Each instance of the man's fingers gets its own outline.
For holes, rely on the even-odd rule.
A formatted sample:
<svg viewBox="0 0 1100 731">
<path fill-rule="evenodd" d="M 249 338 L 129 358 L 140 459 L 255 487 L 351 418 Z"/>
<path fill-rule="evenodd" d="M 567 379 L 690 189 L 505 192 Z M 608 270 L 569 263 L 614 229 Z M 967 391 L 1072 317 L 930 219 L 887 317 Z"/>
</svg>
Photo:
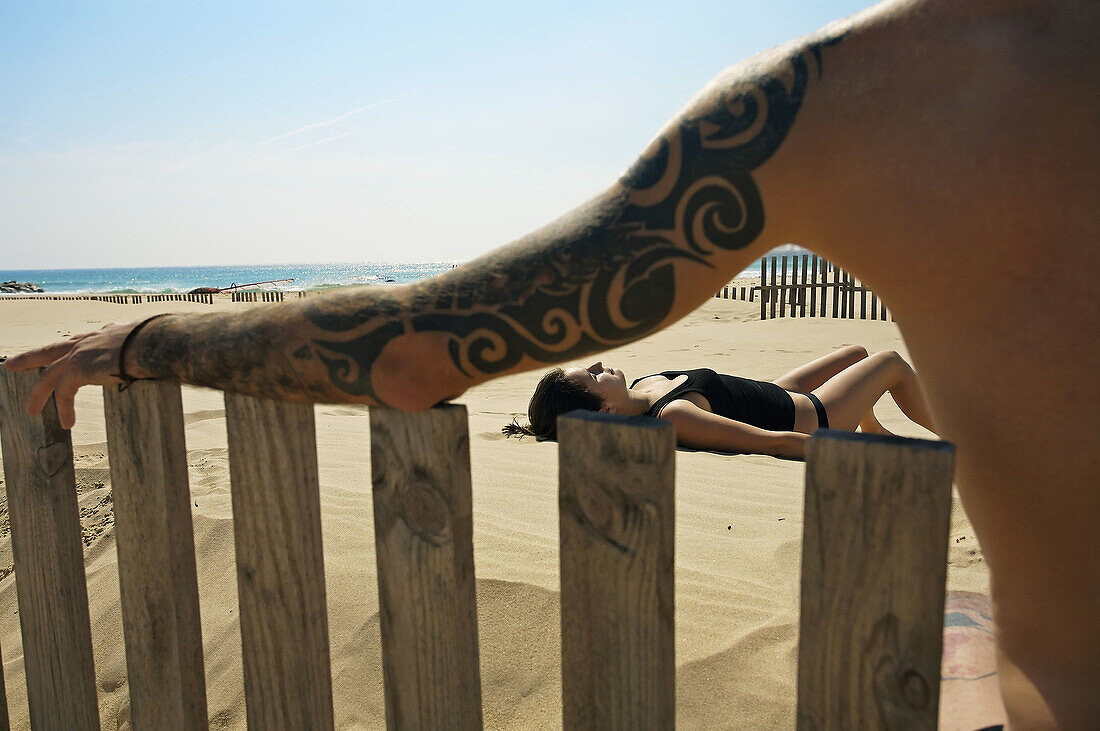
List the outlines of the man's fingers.
<svg viewBox="0 0 1100 731">
<path fill-rule="evenodd" d="M 35 349 L 19 355 L 8 358 L 5 362 L 5 366 L 12 371 L 21 371 L 33 368 L 47 366 L 68 354 L 74 346 L 74 341 L 64 341 L 40 348 Z"/>
<path fill-rule="evenodd" d="M 31 414 L 40 413 L 49 397 L 65 374 L 69 363 L 67 359 L 55 361 L 44 371 L 28 397 L 27 406 L 27 412 Z"/>
<path fill-rule="evenodd" d="M 73 387 L 71 379 L 64 384 L 61 385 L 54 391 L 58 417 L 61 427 L 67 430 L 72 428 L 75 423 L 75 396 L 79 387 Z"/>
</svg>

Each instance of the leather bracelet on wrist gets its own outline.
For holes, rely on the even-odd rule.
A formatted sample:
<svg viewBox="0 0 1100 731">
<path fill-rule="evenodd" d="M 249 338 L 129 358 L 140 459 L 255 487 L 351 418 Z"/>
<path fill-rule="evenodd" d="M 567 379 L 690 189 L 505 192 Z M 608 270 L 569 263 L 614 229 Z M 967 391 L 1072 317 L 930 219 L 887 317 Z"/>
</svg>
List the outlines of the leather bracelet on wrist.
<svg viewBox="0 0 1100 731">
<path fill-rule="evenodd" d="M 125 373 L 124 361 L 127 348 L 139 331 L 151 322 L 159 318 L 164 317 L 174 313 L 161 313 L 145 319 L 134 326 L 124 339 L 119 351 L 118 362 L 118 373 L 112 375 L 122 380 L 123 384 L 119 384 L 119 392 L 124 391 L 133 383 L 140 380 L 152 380 L 150 379 L 143 379 L 130 376 Z"/>
</svg>

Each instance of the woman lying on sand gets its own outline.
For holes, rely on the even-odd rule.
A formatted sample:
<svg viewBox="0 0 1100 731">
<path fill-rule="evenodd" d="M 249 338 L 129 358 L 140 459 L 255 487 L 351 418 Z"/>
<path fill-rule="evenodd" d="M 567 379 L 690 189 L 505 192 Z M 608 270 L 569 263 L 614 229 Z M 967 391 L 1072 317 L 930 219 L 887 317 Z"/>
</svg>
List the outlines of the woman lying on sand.
<svg viewBox="0 0 1100 731">
<path fill-rule="evenodd" d="M 849 346 L 798 368 L 769 383 L 714 373 L 708 369 L 663 372 L 637 379 L 627 387 L 624 373 L 598 362 L 586 368 L 555 368 L 543 377 L 533 393 L 528 410 L 530 425 L 524 426 L 515 421 L 501 430 L 507 435 L 531 435 L 541 438 L 556 438 L 556 417 L 577 408 L 633 416 L 656 416 L 674 423 L 680 447 L 725 452 L 754 453 L 802 459 L 809 434 L 819 427 L 889 434 L 874 417 L 873 406 L 884 393 L 890 392 L 898 406 L 913 421 L 934 432 L 935 428 L 912 367 L 893 350 L 869 355 L 864 347 Z"/>
</svg>

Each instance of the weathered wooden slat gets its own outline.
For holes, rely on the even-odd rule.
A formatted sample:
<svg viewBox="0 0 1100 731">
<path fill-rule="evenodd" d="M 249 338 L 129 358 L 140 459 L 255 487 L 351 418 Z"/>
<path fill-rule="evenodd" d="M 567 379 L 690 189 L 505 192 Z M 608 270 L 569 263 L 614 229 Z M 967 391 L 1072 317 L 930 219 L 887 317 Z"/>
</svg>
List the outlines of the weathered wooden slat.
<svg viewBox="0 0 1100 731">
<path fill-rule="evenodd" d="M 674 608 L 673 579 L 675 434 L 671 424 L 660 420 L 622 417 L 591 412 L 575 412 L 559 419 L 559 513 L 561 544 L 561 570 L 563 726 L 568 729 L 673 728 L 675 723 Z"/>
<path fill-rule="evenodd" d="M 778 284 L 777 275 L 778 268 L 777 263 L 777 257 L 771 256 L 771 279 L 770 304 L 769 317 L 776 318 L 776 309 L 778 292 L 776 288 Z"/>
<path fill-rule="evenodd" d="M 6 484 L 31 725 L 36 729 L 99 729 L 99 718 L 92 649 L 89 612 L 70 432 L 61 428 L 52 395 L 40 415 L 26 415 L 25 404 L 40 372 L 32 370 L 15 374 L 0 366 L 0 432 Z"/>
<path fill-rule="evenodd" d="M 840 269 L 840 278 L 838 292 L 840 310 L 838 317 L 841 319 L 847 319 L 847 290 L 848 286 L 847 279 L 847 273 Z"/>
<path fill-rule="evenodd" d="M 767 313 L 766 304 L 768 299 L 766 286 L 767 286 L 766 278 L 767 272 L 767 261 L 766 257 L 761 257 L 760 299 L 760 318 L 762 321 L 767 319 Z"/>
<path fill-rule="evenodd" d="M 845 277 L 846 297 L 844 306 L 846 319 L 854 319 L 855 286 L 854 279 L 850 273 L 846 273 Z"/>
<path fill-rule="evenodd" d="M 853 275 L 846 273 L 846 311 L 847 319 L 854 319 L 855 315 L 854 306 L 855 308 L 855 289 L 856 285 Z"/>
<path fill-rule="evenodd" d="M 797 725 L 801 729 L 887 728 L 935 729 L 938 715 L 943 614 L 954 446 L 947 443 L 818 430 L 808 444 L 802 566 Z"/>
<path fill-rule="evenodd" d="M 782 265 L 781 286 L 779 293 L 779 317 L 785 317 L 789 315 L 786 311 L 787 295 L 787 256 L 781 256 Z"/>
<path fill-rule="evenodd" d="M 838 319 L 840 315 L 839 311 L 840 303 L 842 298 L 841 283 L 841 270 L 833 264 L 833 281 L 832 286 L 833 290 L 832 309 L 832 315 L 833 319 Z"/>
<path fill-rule="evenodd" d="M 799 311 L 803 301 L 803 297 L 805 290 L 805 277 L 799 271 L 799 267 L 801 256 L 794 256 L 792 259 L 792 284 L 791 317 L 799 317 Z"/>
<path fill-rule="evenodd" d="M 472 535 L 472 499 L 467 412 L 463 405 L 446 405 L 416 414 L 379 407 L 370 408 L 371 460 L 387 727 L 392 729 L 481 728 L 482 716 Z"/>
<path fill-rule="evenodd" d="M 847 277 L 847 315 L 848 319 L 855 319 L 856 282 L 854 276 L 848 272 Z"/>
<path fill-rule="evenodd" d="M 164 381 L 137 382 L 121 393 L 115 387 L 104 387 L 104 407 L 116 529 L 116 539 L 132 721 L 135 728 L 206 729 L 207 710 L 193 530 L 188 483 L 183 413 L 179 383 Z"/>
<path fill-rule="evenodd" d="M 6 684 L 2 672 L 0 672 L 0 731 L 9 731 L 10 727 L 6 689 Z M 0 666 L 1 671 L 3 666 Z"/>
<path fill-rule="evenodd" d="M 809 311 L 810 317 L 816 316 L 817 291 L 818 283 L 818 257 L 813 254 L 810 270 L 811 281 L 810 290 L 810 296 Z"/>
<path fill-rule="evenodd" d="M 799 301 L 800 317 L 805 317 L 808 300 L 808 288 L 809 284 L 808 263 L 808 256 L 803 255 L 803 265 L 800 280 Z"/>
<path fill-rule="evenodd" d="M 809 257 L 806 255 L 802 255 L 802 282 L 804 286 L 800 293 L 800 317 L 806 317 L 807 298 L 806 287 L 808 272 L 808 261 Z"/>
<path fill-rule="evenodd" d="M 802 289 L 801 285 L 805 283 L 799 279 L 799 256 L 791 256 L 791 318 L 799 317 L 799 304 L 802 299 Z"/>
<path fill-rule="evenodd" d="M 276 401 L 225 393 L 247 719 L 251 729 L 288 728 L 332 729 L 333 719 L 327 611 L 324 578 L 314 415 L 312 405 Z"/>
</svg>

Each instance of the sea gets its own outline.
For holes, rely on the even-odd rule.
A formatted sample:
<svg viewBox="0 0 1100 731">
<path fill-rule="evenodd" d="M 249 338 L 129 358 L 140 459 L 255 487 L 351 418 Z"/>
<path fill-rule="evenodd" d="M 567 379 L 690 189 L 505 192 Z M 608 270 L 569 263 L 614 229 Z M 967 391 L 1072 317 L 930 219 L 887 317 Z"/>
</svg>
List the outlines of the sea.
<svg viewBox="0 0 1100 731">
<path fill-rule="evenodd" d="M 159 294 L 186 293 L 198 287 L 226 288 L 244 285 L 249 289 L 291 291 L 309 291 L 356 285 L 388 285 L 408 283 L 441 274 L 461 263 L 436 261 L 405 263 L 381 262 L 261 265 L 146 267 L 121 268 L 0 270 L 0 283 L 11 281 L 36 284 L 49 294 Z M 759 276 L 760 265 L 758 260 L 741 273 L 739 277 Z M 787 246 L 770 253 L 783 254 L 797 254 L 805 251 L 792 246 Z"/>
<path fill-rule="evenodd" d="M 457 262 L 419 262 L 415 263 L 368 262 L 350 263 L 258 265 L 146 267 L 76 269 L 0 270 L 0 282 L 14 281 L 39 285 L 48 294 L 157 294 L 186 293 L 198 287 L 226 288 L 244 285 L 249 289 L 291 291 L 321 290 L 352 285 L 394 285 L 421 280 L 450 270 Z"/>
</svg>

